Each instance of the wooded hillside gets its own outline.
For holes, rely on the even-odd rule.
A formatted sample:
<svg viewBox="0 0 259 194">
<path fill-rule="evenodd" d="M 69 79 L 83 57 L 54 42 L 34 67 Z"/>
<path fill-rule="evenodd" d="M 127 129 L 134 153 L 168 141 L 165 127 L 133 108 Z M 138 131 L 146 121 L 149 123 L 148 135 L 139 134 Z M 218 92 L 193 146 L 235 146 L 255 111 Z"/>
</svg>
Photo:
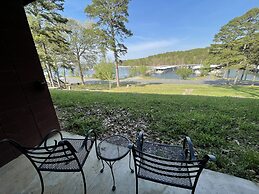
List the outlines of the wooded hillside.
<svg viewBox="0 0 259 194">
<path fill-rule="evenodd" d="M 168 65 L 172 65 L 191 64 L 201 64 L 207 57 L 209 53 L 209 47 L 205 48 L 200 48 L 184 51 L 177 51 L 164 53 L 151 56 L 144 58 L 129 60 L 124 61 L 122 65 L 129 66 L 139 66 L 144 65 L 153 66 Z"/>
</svg>

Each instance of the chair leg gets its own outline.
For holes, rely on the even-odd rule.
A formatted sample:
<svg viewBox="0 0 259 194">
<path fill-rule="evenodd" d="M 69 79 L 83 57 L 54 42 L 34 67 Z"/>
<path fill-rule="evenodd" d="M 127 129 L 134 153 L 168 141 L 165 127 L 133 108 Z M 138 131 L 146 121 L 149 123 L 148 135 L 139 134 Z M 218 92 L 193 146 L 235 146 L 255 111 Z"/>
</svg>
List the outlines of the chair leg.
<svg viewBox="0 0 259 194">
<path fill-rule="evenodd" d="M 138 194 L 138 178 L 136 176 L 136 194 Z"/>
<path fill-rule="evenodd" d="M 96 143 L 97 140 L 95 140 L 95 150 L 97 159 L 100 160 L 100 158 L 98 154 L 97 147 L 98 149 L 97 145 L 97 141 Z"/>
<path fill-rule="evenodd" d="M 43 176 L 42 178 L 41 172 L 36 169 L 40 179 L 41 185 L 41 187 L 42 191 L 41 189 L 41 194 L 45 193 L 44 192 L 44 187 Z"/>
<path fill-rule="evenodd" d="M 84 194 L 86 194 L 86 181 L 85 176 L 82 168 L 81 170 L 80 170 L 82 175 L 84 188 Z"/>
<path fill-rule="evenodd" d="M 134 173 L 134 171 L 131 167 L 131 151 L 130 149 L 129 156 L 129 167 L 131 171 L 131 173 Z"/>
</svg>

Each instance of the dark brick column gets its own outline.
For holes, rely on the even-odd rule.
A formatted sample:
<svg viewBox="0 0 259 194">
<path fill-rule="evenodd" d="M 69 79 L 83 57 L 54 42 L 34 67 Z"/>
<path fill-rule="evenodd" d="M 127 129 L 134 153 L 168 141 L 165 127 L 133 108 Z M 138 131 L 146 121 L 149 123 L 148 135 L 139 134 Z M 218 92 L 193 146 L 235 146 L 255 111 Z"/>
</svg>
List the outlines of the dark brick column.
<svg viewBox="0 0 259 194">
<path fill-rule="evenodd" d="M 24 145 L 31 146 L 37 145 L 48 132 L 54 128 L 58 129 L 60 128 L 50 95 L 46 83 L 39 59 L 32 37 L 23 6 L 23 2 L 19 0 L 3 0 L 0 4 L 0 78 L 0 140 L 6 138 L 11 138 Z M 0 145 L 0 166 L 5 164 L 18 155 L 18 152 L 7 145 Z"/>
</svg>

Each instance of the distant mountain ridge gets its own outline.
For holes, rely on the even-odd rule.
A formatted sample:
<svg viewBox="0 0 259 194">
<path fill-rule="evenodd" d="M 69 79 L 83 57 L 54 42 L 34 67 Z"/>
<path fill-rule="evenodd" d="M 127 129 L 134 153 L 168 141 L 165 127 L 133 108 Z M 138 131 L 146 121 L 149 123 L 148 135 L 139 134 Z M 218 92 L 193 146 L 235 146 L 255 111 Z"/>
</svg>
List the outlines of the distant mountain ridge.
<svg viewBox="0 0 259 194">
<path fill-rule="evenodd" d="M 176 51 L 153 55 L 145 58 L 126 60 L 123 63 L 123 65 L 128 66 L 143 66 L 141 65 L 148 66 L 152 66 L 171 65 L 192 64 L 202 64 L 203 62 L 207 57 L 209 53 L 209 47 L 205 47 L 207 48 L 199 48 L 183 51 Z"/>
</svg>

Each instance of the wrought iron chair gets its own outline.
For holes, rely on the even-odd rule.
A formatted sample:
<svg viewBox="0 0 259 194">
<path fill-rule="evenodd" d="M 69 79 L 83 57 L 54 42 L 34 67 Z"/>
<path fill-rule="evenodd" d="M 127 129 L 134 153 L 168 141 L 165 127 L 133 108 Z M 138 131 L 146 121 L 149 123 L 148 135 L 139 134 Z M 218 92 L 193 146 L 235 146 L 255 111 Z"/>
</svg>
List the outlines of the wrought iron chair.
<svg viewBox="0 0 259 194">
<path fill-rule="evenodd" d="M 84 139 L 64 138 L 61 132 L 57 130 L 52 130 L 43 140 L 38 146 L 34 147 L 26 147 L 21 145 L 15 141 L 10 139 L 4 139 L 0 141 L 0 143 L 8 143 L 16 148 L 29 159 L 32 164 L 35 168 L 39 176 L 41 184 L 41 194 L 45 193 L 44 192 L 44 184 L 42 176 L 41 171 L 64 172 L 81 172 L 83 180 L 84 190 L 84 194 L 86 194 L 86 181 L 85 176 L 83 170 L 83 166 L 89 154 L 94 142 L 96 141 L 96 137 L 95 133 L 91 130 L 89 131 Z M 54 136 L 56 133 L 61 137 Z M 51 138 L 53 143 L 50 145 Z"/>
<path fill-rule="evenodd" d="M 143 131 L 139 133 L 137 138 L 136 145 L 131 145 L 133 153 L 135 167 L 136 183 L 136 194 L 138 194 L 138 178 L 139 178 L 167 185 L 174 186 L 191 190 L 193 194 L 194 194 L 197 183 L 200 175 L 202 171 L 206 164 L 209 160 L 214 161 L 217 159 L 211 155 L 206 155 L 200 160 L 196 159 L 194 152 L 193 145 L 189 137 L 185 137 L 183 142 L 183 146 L 177 146 L 161 144 L 149 142 L 144 142 Z"/>
</svg>

